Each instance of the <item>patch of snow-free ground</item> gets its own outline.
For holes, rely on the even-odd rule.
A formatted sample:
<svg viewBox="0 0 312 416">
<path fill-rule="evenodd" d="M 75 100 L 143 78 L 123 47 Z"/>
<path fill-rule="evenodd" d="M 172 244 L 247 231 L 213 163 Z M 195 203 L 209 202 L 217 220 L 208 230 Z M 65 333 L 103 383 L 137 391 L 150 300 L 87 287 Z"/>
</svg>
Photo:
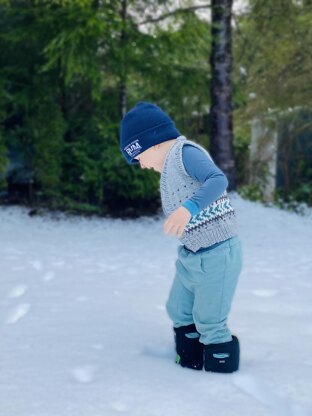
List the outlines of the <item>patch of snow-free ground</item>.
<svg viewBox="0 0 312 416">
<path fill-rule="evenodd" d="M 244 252 L 244 264 L 232 306 L 229 322 L 230 329 L 241 339 L 241 370 L 232 374 L 217 374 L 184 369 L 174 363 L 173 330 L 165 309 L 165 305 L 174 274 L 179 240 L 163 233 L 163 214 L 131 220 L 44 215 L 32 217 L 28 215 L 28 209 L 20 207 L 0 207 L 0 416 L 262 416 L 312 416 L 312 222 L 310 218 L 244 200 L 232 193 L 231 199 L 237 213 Z"/>
</svg>

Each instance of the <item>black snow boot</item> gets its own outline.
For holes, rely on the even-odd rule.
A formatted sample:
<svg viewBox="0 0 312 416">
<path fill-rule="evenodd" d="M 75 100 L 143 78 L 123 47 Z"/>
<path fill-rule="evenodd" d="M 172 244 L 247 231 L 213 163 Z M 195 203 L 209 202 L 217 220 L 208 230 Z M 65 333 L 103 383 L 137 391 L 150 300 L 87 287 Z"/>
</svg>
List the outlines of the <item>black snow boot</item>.
<svg viewBox="0 0 312 416">
<path fill-rule="evenodd" d="M 239 342 L 238 338 L 234 335 L 232 335 L 232 341 L 227 342 L 223 343 L 215 344 L 204 345 L 204 367 L 206 371 L 218 372 L 223 373 L 231 373 L 239 369 L 239 361 L 240 353 Z"/>
<path fill-rule="evenodd" d="M 186 367 L 197 370 L 202 370 L 203 366 L 203 344 L 199 342 L 200 335 L 196 329 L 195 323 L 190 325 L 174 328 L 175 335 L 176 353 L 177 351 L 176 359 L 176 363 L 181 365 L 182 367 Z"/>
</svg>

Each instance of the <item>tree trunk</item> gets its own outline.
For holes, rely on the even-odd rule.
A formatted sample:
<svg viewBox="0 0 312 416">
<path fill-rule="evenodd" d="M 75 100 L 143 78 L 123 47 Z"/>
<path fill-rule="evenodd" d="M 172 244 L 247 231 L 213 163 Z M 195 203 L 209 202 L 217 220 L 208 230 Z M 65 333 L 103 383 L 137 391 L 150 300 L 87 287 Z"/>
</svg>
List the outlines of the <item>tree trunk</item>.
<svg viewBox="0 0 312 416">
<path fill-rule="evenodd" d="M 211 107 L 210 111 L 211 117 L 210 146 L 211 153 L 215 162 L 227 177 L 229 182 L 228 191 L 236 189 L 236 173 L 234 157 L 233 140 L 232 111 L 232 84 L 231 80 L 232 62 L 231 39 L 231 26 L 232 0 L 212 0 L 212 27 L 211 31 L 212 37 L 212 48 L 210 58 L 210 62 L 212 74 L 211 87 Z"/>
</svg>

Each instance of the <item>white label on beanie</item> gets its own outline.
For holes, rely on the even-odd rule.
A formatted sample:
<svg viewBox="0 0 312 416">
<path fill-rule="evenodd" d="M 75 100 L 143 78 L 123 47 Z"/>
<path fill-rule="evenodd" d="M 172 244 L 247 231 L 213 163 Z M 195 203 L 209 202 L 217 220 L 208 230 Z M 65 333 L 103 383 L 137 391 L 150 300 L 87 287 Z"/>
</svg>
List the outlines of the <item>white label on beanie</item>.
<svg viewBox="0 0 312 416">
<path fill-rule="evenodd" d="M 140 139 L 137 139 L 135 140 L 126 146 L 124 150 L 125 150 L 130 157 L 133 157 L 140 153 L 140 151 L 142 148 L 138 140 Z"/>
</svg>

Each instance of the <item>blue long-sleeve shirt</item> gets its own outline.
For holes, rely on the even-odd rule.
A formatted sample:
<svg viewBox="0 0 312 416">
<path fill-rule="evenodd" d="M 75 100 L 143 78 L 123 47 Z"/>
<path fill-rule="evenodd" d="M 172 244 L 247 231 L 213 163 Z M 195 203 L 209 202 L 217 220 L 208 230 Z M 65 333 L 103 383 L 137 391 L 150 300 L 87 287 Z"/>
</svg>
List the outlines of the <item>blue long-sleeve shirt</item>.
<svg viewBox="0 0 312 416">
<path fill-rule="evenodd" d="M 182 204 L 191 214 L 193 216 L 197 214 L 218 198 L 226 189 L 228 185 L 228 181 L 225 175 L 205 153 L 196 147 L 188 144 L 185 144 L 182 149 L 182 159 L 186 172 L 193 178 L 197 180 L 203 184 L 195 193 L 193 196 Z"/>
</svg>

